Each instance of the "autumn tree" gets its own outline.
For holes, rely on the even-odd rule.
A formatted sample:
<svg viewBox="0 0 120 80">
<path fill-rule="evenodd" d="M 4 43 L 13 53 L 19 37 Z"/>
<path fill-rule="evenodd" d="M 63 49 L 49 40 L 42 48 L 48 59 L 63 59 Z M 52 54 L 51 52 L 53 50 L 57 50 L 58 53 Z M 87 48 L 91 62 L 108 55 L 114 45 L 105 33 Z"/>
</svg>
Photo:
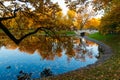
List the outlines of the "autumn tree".
<svg viewBox="0 0 120 80">
<path fill-rule="evenodd" d="M 70 8 L 67 12 L 67 17 L 66 15 L 67 19 L 67 23 L 68 23 L 70 28 L 73 28 L 74 26 L 74 21 L 76 13 L 74 10 L 70 10 Z"/>
<path fill-rule="evenodd" d="M 98 18 L 91 18 L 91 19 L 87 21 L 84 27 L 84 29 L 99 29 L 100 21 L 100 19 Z"/>
<path fill-rule="evenodd" d="M 101 24 L 99 29 L 102 34 L 116 33 L 120 33 L 120 10 L 119 12 L 120 8 L 120 1 L 118 0 L 114 0 L 110 3 L 112 4 L 110 6 L 108 11 L 108 8 L 105 14 L 102 18 L 101 20 Z"/>
<path fill-rule="evenodd" d="M 49 34 L 49 32 L 52 32 L 58 30 L 58 31 L 61 29 L 68 29 L 73 25 L 77 24 L 77 27 L 79 24 L 79 29 L 82 29 L 88 20 L 93 17 L 97 14 L 99 13 L 97 12 L 105 7 L 103 6 L 109 3 L 109 0 L 79 0 L 75 1 L 69 0 L 65 0 L 65 2 L 67 5 L 69 9 L 68 16 L 66 17 L 62 17 L 61 11 L 60 7 L 59 7 L 58 3 L 54 3 L 50 1 L 52 0 L 11 0 L 1 0 L 0 3 L 0 27 L 8 36 L 11 39 L 17 44 L 18 44 L 26 37 L 39 31 L 39 30 L 43 31 L 47 34 Z M 10 28 L 14 29 L 18 29 L 18 31 L 14 31 L 16 32 L 20 32 L 19 29 L 20 30 L 24 28 L 25 29 L 33 29 L 33 32 L 28 33 L 16 38 L 9 30 Z M 74 18 L 74 14 L 75 16 L 77 13 L 77 17 Z M 22 33 L 24 33 L 25 32 L 21 32 Z M 59 17 L 60 15 L 61 17 Z"/>
<path fill-rule="evenodd" d="M 69 0 L 65 0 L 65 2 L 70 10 L 72 10 L 76 11 L 77 14 L 75 22 L 74 23 L 76 27 L 77 25 L 77 28 L 81 30 L 82 28 L 83 30 L 83 28 L 88 20 L 89 20 L 99 14 L 100 14 L 102 13 L 98 12 L 104 9 L 105 9 L 106 5 L 108 5 L 110 1 L 111 0 L 75 0 L 77 1 Z"/>
<path fill-rule="evenodd" d="M 32 0 L 17 0 L 19 1 L 13 0 L 8 1 L 10 0 L 5 1 L 7 0 L 4 0 L 0 1 L 0 28 L 7 34 L 9 38 L 13 40 L 16 44 L 18 44 L 26 37 L 37 32 L 38 32 L 38 30 L 44 31 L 45 33 L 49 33 L 46 31 L 52 31 L 57 29 L 56 25 L 58 24 L 54 24 L 57 19 L 56 18 L 56 13 L 62 10 L 59 7 L 58 3 L 53 3 L 49 0 L 43 1 L 45 0 L 34 0 L 36 1 Z M 25 34 L 19 38 L 17 38 L 10 32 L 8 28 L 14 28 L 14 29 L 16 28 L 20 29 L 20 30 L 24 28 L 24 29 L 26 28 L 27 29 L 34 28 L 34 31 L 27 34 Z"/>
</svg>

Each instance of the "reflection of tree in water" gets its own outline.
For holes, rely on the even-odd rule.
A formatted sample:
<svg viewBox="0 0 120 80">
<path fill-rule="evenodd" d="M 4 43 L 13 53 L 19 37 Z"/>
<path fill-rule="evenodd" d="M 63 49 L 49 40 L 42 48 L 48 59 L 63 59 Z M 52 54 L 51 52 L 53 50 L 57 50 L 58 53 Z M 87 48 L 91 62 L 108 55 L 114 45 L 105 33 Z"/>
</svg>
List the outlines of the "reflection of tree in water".
<svg viewBox="0 0 120 80">
<path fill-rule="evenodd" d="M 17 80 L 32 80 L 32 73 L 28 73 L 24 72 L 21 70 L 19 73 L 18 77 L 17 75 Z M 51 76 L 53 76 L 53 75 L 52 71 L 48 68 L 46 68 L 41 72 L 40 73 L 40 78 Z"/>
<path fill-rule="evenodd" d="M 40 74 L 41 78 L 50 76 L 54 76 L 53 75 L 52 71 L 48 68 L 45 68 Z"/>
<path fill-rule="evenodd" d="M 87 41 L 83 39 L 83 40 L 82 44 L 79 44 L 79 42 L 75 44 L 77 45 L 74 46 L 74 50 L 76 54 L 75 57 L 76 60 L 86 61 L 86 57 L 87 57 L 91 58 L 96 57 L 100 55 L 96 52 L 96 53 L 97 54 L 93 53 L 93 49 L 92 46 L 95 45 L 93 46 L 98 46 L 98 45 L 90 41 Z M 80 42 L 81 42 L 81 41 L 80 40 Z"/>
<path fill-rule="evenodd" d="M 18 77 L 17 75 L 17 80 L 31 80 L 32 73 L 26 73 L 21 70 L 19 73 Z"/>
<path fill-rule="evenodd" d="M 85 46 L 94 45 L 95 43 L 87 41 L 85 41 L 83 45 L 83 42 L 82 44 L 79 38 L 67 37 L 63 37 L 59 38 L 59 41 L 58 39 L 44 36 L 31 36 L 26 38 L 18 45 L 17 45 L 13 42 L 8 39 L 7 38 L 4 42 L 0 43 L 5 45 L 4 46 L 8 49 L 14 49 L 18 48 L 21 52 L 25 52 L 30 54 L 34 54 L 35 51 L 37 51 L 39 55 L 43 58 L 42 59 L 50 60 L 54 60 L 55 57 L 58 56 L 56 57 L 61 57 L 62 55 L 63 50 L 65 50 L 65 54 L 69 57 L 67 58 L 71 58 L 73 57 L 78 59 L 82 59 L 83 60 L 85 56 L 85 54 L 89 54 L 87 55 L 91 58 L 93 57 L 90 55 L 94 54 L 89 51 L 91 50 L 87 50 Z M 79 44 L 76 48 L 75 47 L 76 44 Z"/>
<path fill-rule="evenodd" d="M 98 46 L 98 45 L 94 43 L 89 41 L 84 41 L 84 47 L 82 43 L 81 45 L 81 42 L 79 38 L 67 37 L 62 37 L 58 40 L 59 39 L 49 37 L 41 36 L 31 36 L 27 38 L 26 38 L 18 45 L 14 44 L 14 42 L 13 42 L 8 39 L 6 39 L 0 42 L 1 47 L 2 45 L 6 47 L 8 49 L 14 49 L 18 48 L 21 52 L 25 52 L 30 54 L 34 54 L 35 51 L 39 52 L 38 53 L 42 58 L 43 59 L 50 60 L 54 60 L 55 57 L 58 56 L 56 57 L 61 57 L 62 55 L 63 50 L 65 50 L 65 54 L 67 55 L 68 61 L 70 61 L 70 59 L 74 57 L 77 60 L 85 61 L 86 60 L 86 56 L 90 58 L 93 58 L 93 54 L 91 50 L 92 49 L 87 49 L 86 50 L 85 45 L 86 47 L 94 45 Z M 32 73 L 28 73 L 21 71 L 20 70 L 18 77 L 17 75 L 18 80 L 26 80 L 24 79 L 28 80 L 31 79 Z M 40 73 L 40 75 L 41 77 L 52 76 L 53 74 L 51 70 L 46 68 Z M 11 66 L 6 67 L 9 69 L 10 67 Z"/>
</svg>

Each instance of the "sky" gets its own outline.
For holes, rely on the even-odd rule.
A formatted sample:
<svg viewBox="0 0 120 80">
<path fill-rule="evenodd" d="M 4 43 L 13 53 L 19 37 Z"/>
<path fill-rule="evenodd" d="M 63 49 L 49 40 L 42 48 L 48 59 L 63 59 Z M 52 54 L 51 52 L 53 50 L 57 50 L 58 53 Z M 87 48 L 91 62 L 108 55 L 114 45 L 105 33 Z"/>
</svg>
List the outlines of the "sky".
<svg viewBox="0 0 120 80">
<path fill-rule="evenodd" d="M 64 0 L 50 0 L 54 3 L 58 2 L 58 3 L 60 6 L 64 15 L 66 15 L 68 10 L 68 7 L 67 9 L 65 2 L 64 4 Z M 10 2 L 6 2 L 4 3 L 6 6 L 10 4 Z M 31 7 L 30 5 L 29 7 Z"/>
<path fill-rule="evenodd" d="M 64 0 L 50 0 L 54 3 L 58 2 L 58 3 L 60 6 L 64 15 L 66 15 L 68 10 L 68 8 L 67 8 L 65 3 Z M 101 18 L 102 17 L 104 13 L 103 10 L 99 12 L 99 14 L 94 17 L 96 18 Z"/>
<path fill-rule="evenodd" d="M 54 3 L 58 2 L 58 3 L 60 6 L 64 15 L 67 14 L 68 8 L 67 9 L 65 2 L 64 4 L 64 0 L 50 0 Z"/>
<path fill-rule="evenodd" d="M 66 15 L 68 10 L 68 8 L 67 8 L 65 3 L 64 0 L 50 0 L 54 3 L 58 2 L 58 4 L 59 4 L 61 9 L 62 9 L 63 14 Z M 101 14 L 105 12 L 103 12 L 101 13 L 100 11 L 100 14 L 95 17 L 98 18 L 102 18 L 100 17 L 104 14 Z M 7 2 L 5 4 L 7 5 L 11 3 Z M 28 6 L 31 7 L 33 6 Z"/>
</svg>

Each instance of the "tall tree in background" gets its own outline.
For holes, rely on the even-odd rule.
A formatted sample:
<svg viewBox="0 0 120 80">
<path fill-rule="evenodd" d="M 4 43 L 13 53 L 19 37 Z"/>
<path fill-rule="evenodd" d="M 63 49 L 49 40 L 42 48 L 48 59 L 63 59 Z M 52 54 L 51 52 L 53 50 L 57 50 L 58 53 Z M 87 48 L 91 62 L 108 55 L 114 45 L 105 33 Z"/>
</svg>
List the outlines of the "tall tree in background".
<svg viewBox="0 0 120 80">
<path fill-rule="evenodd" d="M 118 0 L 113 0 L 111 3 L 110 8 L 109 6 L 109 10 L 108 8 L 105 14 L 102 18 L 101 20 L 101 24 L 99 29 L 102 34 L 106 34 L 115 33 L 120 33 L 120 1 Z"/>
<path fill-rule="evenodd" d="M 75 23 L 80 26 L 78 27 L 77 25 L 78 29 L 82 30 L 80 29 L 84 29 L 83 28 L 88 20 L 96 16 L 97 15 L 104 13 L 102 12 L 109 3 L 111 0 L 75 0 L 77 1 L 69 0 L 65 0 L 65 2 L 70 10 L 72 10 L 76 11 L 77 14 Z"/>
<path fill-rule="evenodd" d="M 91 18 L 91 19 L 87 21 L 84 27 L 86 29 L 99 29 L 100 21 L 100 19 L 98 18 Z"/>
</svg>

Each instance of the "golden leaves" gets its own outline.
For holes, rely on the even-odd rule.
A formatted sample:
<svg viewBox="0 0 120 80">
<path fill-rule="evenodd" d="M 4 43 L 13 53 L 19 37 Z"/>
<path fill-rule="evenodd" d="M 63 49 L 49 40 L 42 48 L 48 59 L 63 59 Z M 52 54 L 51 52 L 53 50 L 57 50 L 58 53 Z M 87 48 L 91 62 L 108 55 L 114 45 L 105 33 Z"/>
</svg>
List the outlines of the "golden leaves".
<svg viewBox="0 0 120 80">
<path fill-rule="evenodd" d="M 76 12 L 72 10 L 68 10 L 68 13 L 67 14 L 70 19 L 74 18 L 76 13 Z"/>
<path fill-rule="evenodd" d="M 86 24 L 85 23 L 85 28 L 93 28 L 98 29 L 98 27 L 100 24 L 100 19 L 95 18 L 91 18 L 93 19 L 88 20 Z"/>
</svg>

